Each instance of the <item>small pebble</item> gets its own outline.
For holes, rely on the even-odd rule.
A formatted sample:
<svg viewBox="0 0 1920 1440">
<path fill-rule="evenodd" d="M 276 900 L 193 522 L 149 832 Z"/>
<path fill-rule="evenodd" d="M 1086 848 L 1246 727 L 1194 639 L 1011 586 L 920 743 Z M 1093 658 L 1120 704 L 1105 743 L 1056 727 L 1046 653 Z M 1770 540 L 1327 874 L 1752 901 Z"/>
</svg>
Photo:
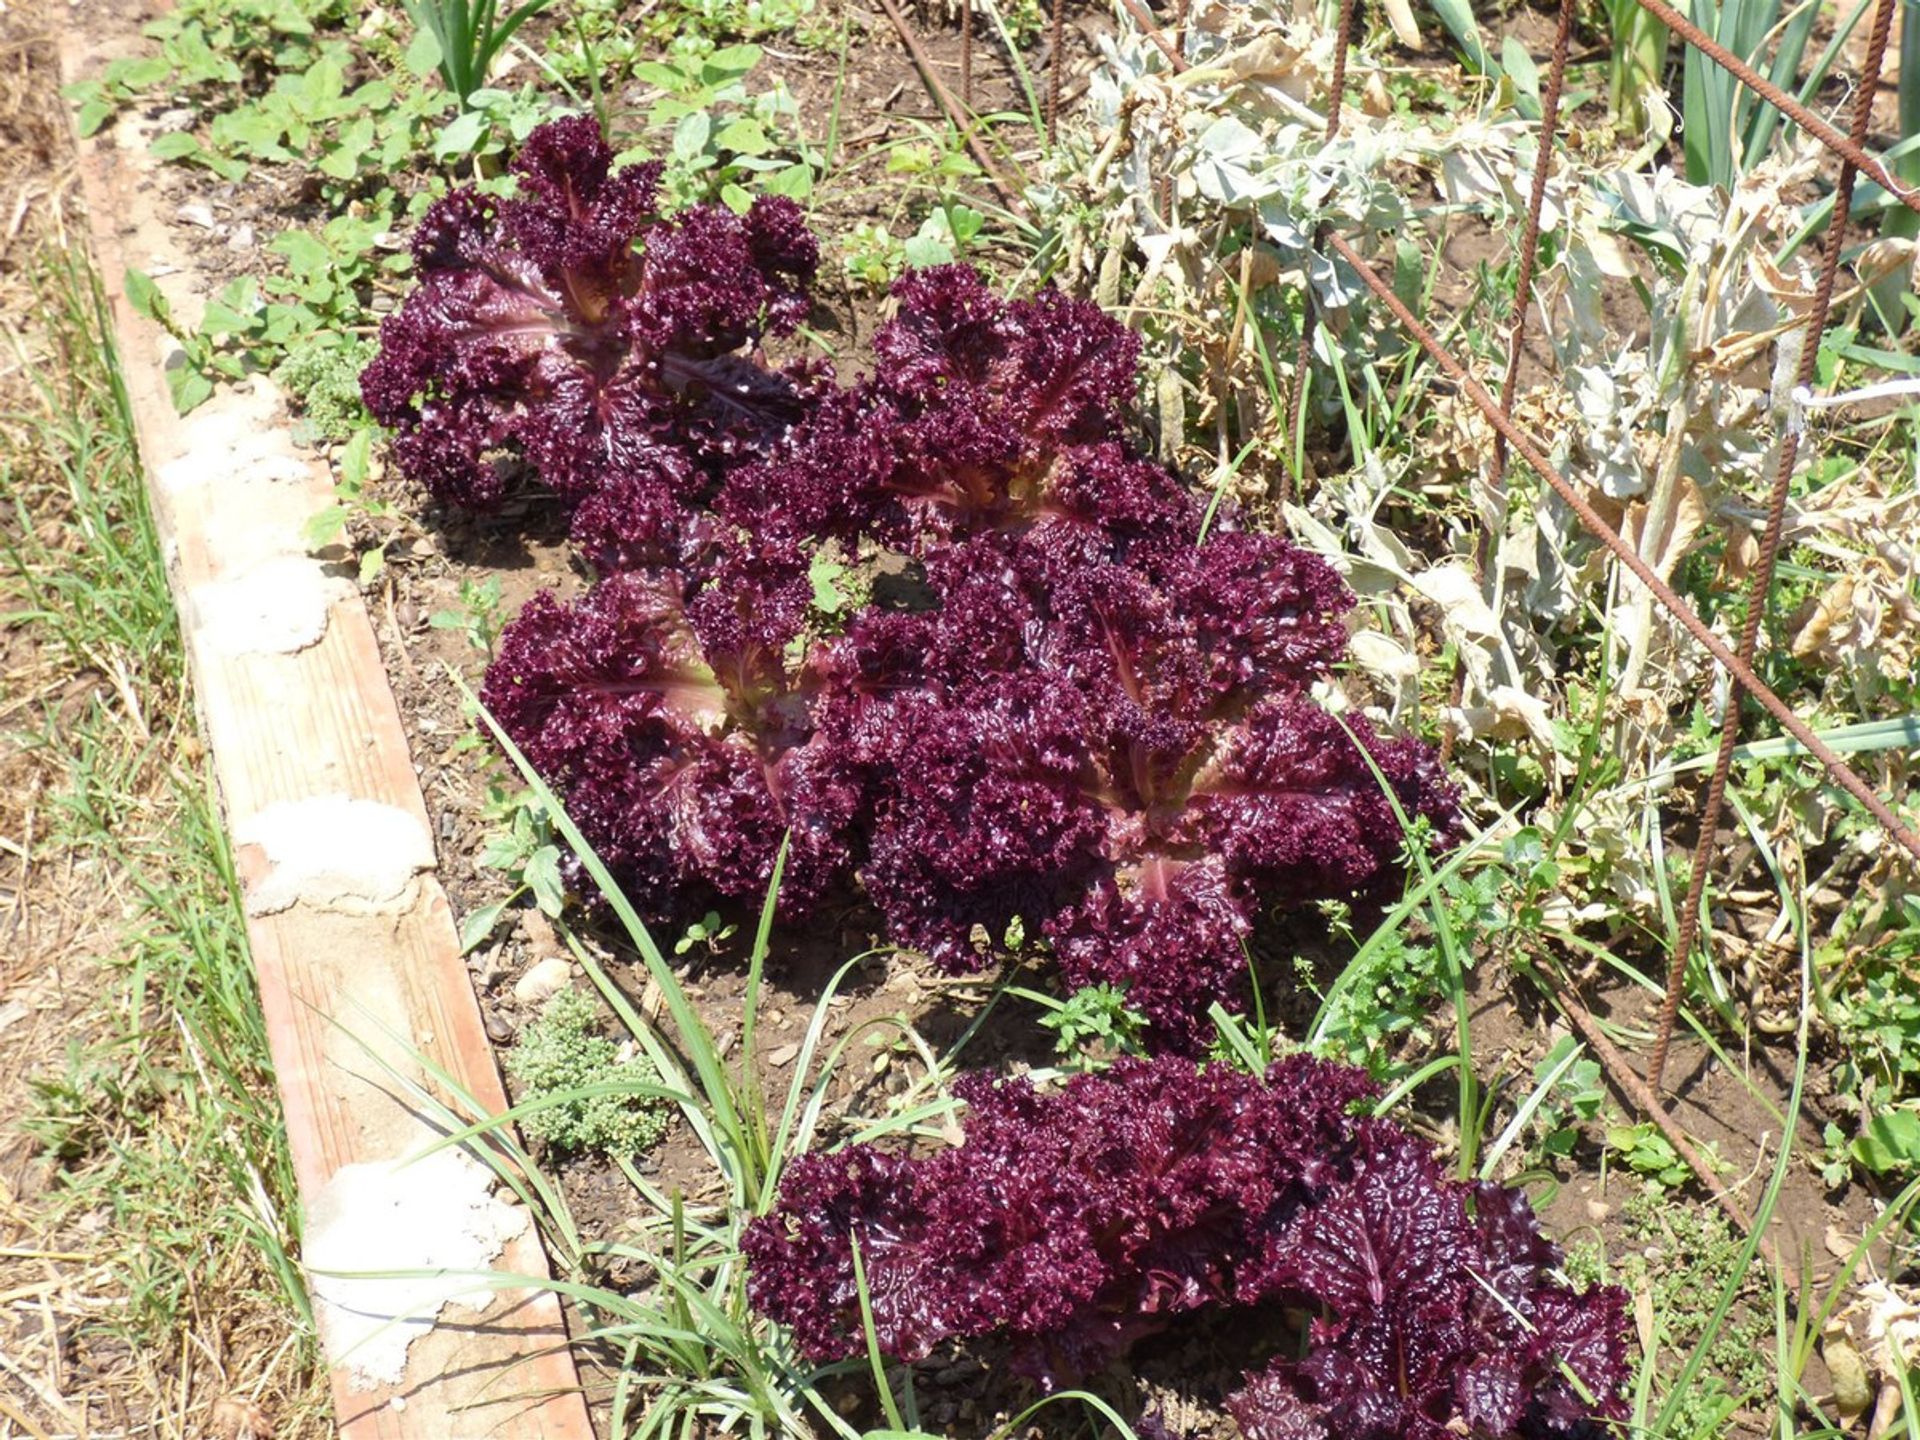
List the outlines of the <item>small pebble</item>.
<svg viewBox="0 0 1920 1440">
<path fill-rule="evenodd" d="M 251 251 L 257 244 L 256 233 L 252 224 L 243 222 L 235 228 L 226 243 L 229 250 L 239 253 Z"/>
<path fill-rule="evenodd" d="M 567 961 L 557 956 L 549 956 L 533 964 L 514 984 L 513 993 L 516 1000 L 527 1006 L 539 1005 L 566 987 L 570 979 L 570 968 Z"/>
<path fill-rule="evenodd" d="M 213 229 L 216 222 L 211 208 L 203 202 L 193 201 L 181 205 L 177 211 L 178 218 L 183 222 L 205 229 Z"/>
<path fill-rule="evenodd" d="M 485 1027 L 488 1037 L 497 1044 L 504 1044 L 513 1040 L 516 1034 L 515 1027 L 506 1017 L 496 1012 L 487 1014 L 485 1021 Z"/>
</svg>

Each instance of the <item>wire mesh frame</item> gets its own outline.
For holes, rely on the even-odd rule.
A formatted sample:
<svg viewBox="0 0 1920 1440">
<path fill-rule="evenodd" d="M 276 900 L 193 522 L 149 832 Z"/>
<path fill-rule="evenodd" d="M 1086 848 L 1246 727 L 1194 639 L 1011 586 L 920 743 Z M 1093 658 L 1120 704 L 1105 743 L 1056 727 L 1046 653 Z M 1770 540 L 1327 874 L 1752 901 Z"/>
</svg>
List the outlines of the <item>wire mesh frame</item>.
<svg viewBox="0 0 1920 1440">
<path fill-rule="evenodd" d="M 1491 481 L 1497 495 L 1504 490 L 1509 453 L 1516 454 L 1554 490 L 1592 536 L 1612 551 L 1660 605 L 1727 671 L 1734 687 L 1725 711 L 1715 764 L 1701 802 L 1688 893 L 1679 917 L 1648 1080 L 1657 1095 L 1704 900 L 1704 889 L 1740 726 L 1743 694 L 1755 700 L 1868 812 L 1913 860 L 1920 863 L 1920 836 L 1753 671 L 1760 623 L 1767 612 L 1789 488 L 1798 458 L 1799 430 L 1791 423 L 1779 447 L 1757 563 L 1750 579 L 1745 617 L 1737 649 L 1728 647 L 1553 466 L 1543 448 L 1511 419 L 1518 365 L 1529 321 L 1546 182 L 1560 132 L 1561 106 L 1575 0 L 1561 0 L 1550 67 L 1541 95 L 1542 111 L 1526 221 L 1519 244 L 1516 300 L 1500 397 L 1494 399 L 1342 235 L 1316 230 L 1316 245 L 1330 248 L 1348 263 L 1435 365 L 1451 377 L 1496 431 Z M 1840 132 L 1661 0 L 1634 0 L 1638 6 L 1823 145 L 1841 164 L 1815 292 L 1804 326 L 1796 389 L 1809 387 L 1831 316 L 1832 300 L 1856 179 L 1864 173 L 1897 202 L 1920 213 L 1920 189 L 1905 187 L 1867 147 L 1871 112 L 1899 0 L 1875 0 L 1867 52 L 1856 84 L 1849 133 Z M 1327 128 L 1330 137 L 1341 125 L 1356 0 L 1340 0 Z M 1119 1 L 1178 73 L 1189 67 L 1139 0 Z M 1296 371 L 1292 410 L 1297 419 L 1304 394 L 1315 312 L 1309 295 Z M 1484 538 L 1475 558 L 1483 570 L 1488 558 Z M 1051 63 L 1062 64 L 1057 46 Z"/>
<path fill-rule="evenodd" d="M 1568 57 L 1573 0 L 1561 0 L 1550 69 L 1543 88 L 1538 150 L 1520 246 L 1516 301 L 1500 397 L 1493 398 L 1401 301 L 1392 288 L 1341 235 L 1329 235 L 1326 241 L 1355 271 L 1432 361 L 1452 377 L 1494 428 L 1496 437 L 1491 481 L 1497 493 L 1504 489 L 1509 448 L 1531 467 L 1567 504 L 1586 530 L 1616 555 L 1664 608 L 1727 670 L 1735 687 L 1726 706 L 1715 764 L 1701 802 L 1688 893 L 1681 909 L 1648 1078 L 1657 1095 L 1703 905 L 1704 889 L 1740 727 L 1743 693 L 1758 701 L 1886 831 L 1914 860 L 1920 860 L 1920 837 L 1762 681 L 1752 668 L 1761 621 L 1767 612 L 1790 484 L 1798 457 L 1799 427 L 1790 423 L 1780 441 L 1758 559 L 1751 576 L 1738 649 L 1730 650 L 1554 467 L 1540 445 L 1513 423 L 1512 410 L 1519 359 L 1527 330 L 1547 177 L 1560 133 L 1560 103 Z M 1806 317 L 1796 386 L 1809 388 L 1831 316 L 1832 301 L 1856 178 L 1864 172 L 1900 203 L 1920 212 L 1920 193 L 1901 185 L 1866 147 L 1872 108 L 1899 0 L 1875 0 L 1867 51 L 1855 90 L 1850 132 L 1843 135 L 1659 0 L 1635 0 L 1639 6 L 1816 139 L 1841 162 L 1813 303 Z M 1353 28 L 1343 23 L 1336 36 L 1335 76 L 1344 77 Z M 1337 116 L 1344 96 L 1336 92 L 1330 108 Z M 1304 386 L 1304 365 L 1295 383 Z"/>
</svg>

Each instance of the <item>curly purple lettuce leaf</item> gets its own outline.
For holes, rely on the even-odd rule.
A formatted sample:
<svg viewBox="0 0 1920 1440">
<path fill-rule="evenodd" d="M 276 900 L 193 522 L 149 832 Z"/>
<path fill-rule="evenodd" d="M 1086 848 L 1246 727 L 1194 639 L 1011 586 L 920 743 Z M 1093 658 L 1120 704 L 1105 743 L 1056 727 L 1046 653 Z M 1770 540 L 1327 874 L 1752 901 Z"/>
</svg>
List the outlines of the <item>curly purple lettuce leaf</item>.
<svg viewBox="0 0 1920 1440">
<path fill-rule="evenodd" d="M 1223 1067 L 1203 1071 L 1180 1059 L 1125 1060 L 1103 1076 L 1079 1076 L 1055 1093 L 1041 1093 L 1023 1078 L 998 1084 L 981 1075 L 963 1080 L 965 1144 L 916 1161 L 861 1146 L 800 1159 L 787 1172 L 776 1208 L 748 1229 L 749 1293 L 758 1309 L 791 1326 L 804 1353 L 822 1361 L 854 1353 L 863 1336 L 850 1259 L 856 1238 L 872 1295 L 877 1338 L 886 1354 L 919 1359 L 943 1341 L 999 1334 L 1011 1341 L 1013 1366 L 1049 1389 L 1097 1371 L 1135 1342 L 1181 1315 L 1237 1301 L 1237 1266 L 1346 1169 L 1356 1122 L 1345 1112 L 1372 1089 L 1364 1074 L 1298 1057 L 1276 1064 L 1267 1084 Z"/>
<path fill-rule="evenodd" d="M 1523 1195 L 1447 1180 L 1424 1143 L 1388 1123 L 1349 1113 L 1374 1092 L 1363 1071 L 1297 1056 L 1276 1063 L 1263 1078 L 1171 1058 L 1127 1062 L 1044 1093 L 1025 1080 L 965 1080 L 964 1144 L 919 1160 L 860 1145 L 794 1163 L 771 1213 L 750 1225 L 745 1241 L 752 1303 L 792 1329 L 804 1354 L 825 1362 L 857 1353 L 864 1339 L 851 1258 L 856 1240 L 872 1297 L 876 1339 L 884 1353 L 911 1362 L 944 1343 L 993 1338 L 1008 1346 L 1010 1364 L 1048 1389 L 1077 1382 L 1183 1316 L 1244 1308 L 1278 1327 L 1305 1323 L 1296 1343 L 1228 1402 L 1250 1440 L 1434 1440 L 1461 1433 L 1543 1440 L 1621 1416 L 1627 1375 L 1625 1295 L 1609 1287 L 1576 1293 L 1554 1276 L 1560 1252 L 1541 1236 Z"/>
<path fill-rule="evenodd" d="M 1442 1440 L 1463 1433 L 1503 1440 L 1602 1433 L 1601 1422 L 1624 1420 L 1623 1390 L 1629 1374 L 1625 1293 L 1610 1286 L 1576 1292 L 1553 1276 L 1560 1252 L 1542 1237 L 1523 1197 L 1490 1184 L 1467 1185 L 1445 1179 L 1427 1148 L 1381 1122 L 1370 1121 L 1363 1135 L 1364 1160 L 1358 1171 L 1298 1217 L 1259 1283 L 1269 1294 L 1314 1310 L 1305 1357 L 1276 1359 L 1227 1404 L 1248 1439 Z"/>
<path fill-rule="evenodd" d="M 982 533 L 1019 534 L 1065 560 L 1139 560 L 1193 545 L 1199 535 L 1203 507 L 1169 471 L 1135 453 L 1122 420 L 1132 397 L 1139 338 L 1092 305 L 1048 290 L 1029 300 L 1002 300 L 971 267 L 953 265 L 916 271 L 895 285 L 897 314 L 875 337 L 876 373 L 794 432 L 794 442 L 763 471 L 732 477 L 719 505 L 738 524 L 799 523 L 817 533 L 862 534 L 918 556 Z"/>
<path fill-rule="evenodd" d="M 500 503 L 517 455 L 562 499 L 578 502 L 617 475 L 656 484 L 664 498 L 689 504 L 714 483 L 718 467 L 765 447 L 800 416 L 811 377 L 768 370 L 740 354 L 766 334 L 785 333 L 804 316 L 818 249 L 790 200 L 762 196 L 744 218 L 720 207 L 695 207 L 669 219 L 658 212 L 658 164 L 613 169 L 614 156 L 594 121 L 579 116 L 538 127 L 513 162 L 517 194 L 503 200 L 460 189 L 434 204 L 413 240 L 418 283 L 400 310 L 382 322 L 380 351 L 362 375 L 362 395 L 375 417 L 396 431 L 394 456 L 403 473 L 443 501 L 481 510 Z"/>
<path fill-rule="evenodd" d="M 804 593 L 780 565 L 770 577 L 750 552 L 711 560 L 707 582 L 690 590 L 675 573 L 616 573 L 568 605 L 541 591 L 504 632 L 481 696 L 506 733 L 559 794 L 588 839 L 640 905 L 671 914 L 709 894 L 748 903 L 765 894 L 784 835 L 792 835 L 780 896 L 783 914 L 799 914 L 849 872 L 851 820 L 861 800 L 858 785 L 834 752 L 811 734 L 805 676 L 789 665 L 788 650 L 805 605 Z"/>
<path fill-rule="evenodd" d="M 1068 984 L 1122 983 L 1161 1044 L 1195 1050 L 1210 1038 L 1209 1005 L 1236 1004 L 1249 979 L 1243 945 L 1263 904 L 1375 894 L 1398 880 L 1405 837 L 1401 814 L 1446 834 L 1456 819 L 1452 793 L 1418 742 L 1383 740 L 1358 716 L 1344 725 L 1302 694 L 1342 654 L 1347 593 L 1327 565 L 1275 537 L 1227 533 L 1157 564 L 1158 579 L 1128 565 L 1064 560 L 1024 537 L 985 534 L 940 550 L 925 565 L 935 609 L 861 614 L 823 660 L 837 694 L 829 722 L 869 777 L 874 797 L 863 880 L 894 934 L 953 970 L 986 964 L 1013 918 L 1051 943 Z"/>
</svg>

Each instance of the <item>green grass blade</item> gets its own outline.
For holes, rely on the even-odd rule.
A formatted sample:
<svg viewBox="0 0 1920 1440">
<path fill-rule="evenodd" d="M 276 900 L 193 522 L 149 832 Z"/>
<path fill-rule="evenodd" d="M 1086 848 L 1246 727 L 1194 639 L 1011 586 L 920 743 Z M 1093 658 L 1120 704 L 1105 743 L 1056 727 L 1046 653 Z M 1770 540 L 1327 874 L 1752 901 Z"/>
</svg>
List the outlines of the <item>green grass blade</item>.
<svg viewBox="0 0 1920 1440">
<path fill-rule="evenodd" d="M 752 945 L 743 1005 L 738 1087 L 746 1112 L 747 1135 L 755 1146 L 754 1170 L 762 1187 L 767 1183 L 771 1168 L 765 1117 L 765 1097 L 755 1070 L 756 1023 L 775 914 L 791 842 L 791 831 L 783 837 L 775 858 Z M 756 1213 L 768 1202 L 764 1193 L 753 1196 Z"/>
<path fill-rule="evenodd" d="M 880 1402 L 889 1421 L 895 1431 L 904 1431 L 905 1427 L 901 1413 L 887 1378 L 884 1360 L 880 1348 L 858 1235 L 850 1232 L 848 1236 L 861 1318 L 866 1354 Z"/>
<path fill-rule="evenodd" d="M 760 1177 L 752 1172 L 753 1154 L 732 1078 L 719 1055 L 715 1038 L 697 1013 L 647 927 L 550 787 L 456 672 L 449 670 L 453 682 L 527 784 L 621 923 L 668 1008 L 679 1040 L 693 1064 L 703 1095 L 712 1112 L 713 1134 L 722 1142 L 716 1155 L 743 1204 L 760 1190 Z M 611 1001 L 618 992 L 595 969 L 596 979 Z M 633 1012 L 620 996 L 626 1011 L 623 1020 Z"/>
</svg>

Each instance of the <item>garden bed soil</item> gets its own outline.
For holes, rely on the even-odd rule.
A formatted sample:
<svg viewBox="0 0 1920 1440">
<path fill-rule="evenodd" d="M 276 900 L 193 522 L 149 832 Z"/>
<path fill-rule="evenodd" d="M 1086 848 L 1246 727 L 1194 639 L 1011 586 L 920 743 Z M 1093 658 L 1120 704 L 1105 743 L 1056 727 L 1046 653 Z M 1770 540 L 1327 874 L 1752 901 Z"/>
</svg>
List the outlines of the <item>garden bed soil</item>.
<svg viewBox="0 0 1920 1440">
<path fill-rule="evenodd" d="M 424 511 L 413 497 L 388 486 L 406 516 L 366 597 L 438 837 L 440 875 L 458 917 L 500 898 L 502 878 L 477 862 L 492 833 L 484 769 L 471 744 L 471 725 L 448 671 L 476 685 L 485 661 L 457 629 L 434 626 L 433 615 L 462 609 L 462 583 L 497 579 L 506 617 L 542 588 L 572 593 L 581 586 L 557 505 L 524 499 L 485 519 Z M 883 15 L 848 11 L 863 40 L 848 49 L 842 123 L 849 166 L 861 182 L 832 188 L 815 211 L 815 223 L 830 234 L 888 213 L 889 190 L 871 152 L 936 114 Z M 192 242 L 208 291 L 237 274 L 258 273 L 263 257 L 235 241 L 308 218 L 292 176 L 235 186 L 173 166 L 158 179 L 150 203 Z M 851 902 L 800 934 L 777 930 L 762 1011 L 762 1075 L 778 1091 L 791 1081 L 795 1046 L 827 979 L 845 958 L 881 945 L 875 917 Z M 1728 1189 L 1748 1207 L 1756 1203 L 1781 1139 L 1776 1115 L 1699 1046 L 1678 1044 L 1671 1072 L 1678 1121 L 1728 1162 Z M 1192 1328 L 1140 1347 L 1131 1382 L 1175 1435 L 1228 1435 L 1217 1406 L 1259 1345 L 1231 1325 Z M 898 956 L 860 966 L 831 1008 L 828 1041 L 887 1017 L 905 1017 L 937 1046 L 960 1034 L 985 992 Z M 1525 1085 L 1562 1025 L 1506 967 L 1489 961 L 1474 974 L 1476 1057 L 1484 1073 Z M 1806 1256 L 1814 1285 L 1830 1282 L 1839 1244 L 1861 1234 L 1874 1199 L 1857 1185 L 1836 1198 L 1805 1165 L 1793 1167 L 1770 1232 L 1782 1258 Z M 467 957 L 489 1037 L 507 1045 L 532 1013 L 513 995 L 515 980 L 558 951 L 550 927 L 529 910 Z M 1015 1411 L 1024 1398 L 980 1356 L 922 1368 L 922 1397 L 928 1419 L 966 1436 Z M 1620 1177 L 1605 1178 L 1591 1142 L 1580 1149 L 1543 1214 L 1556 1237 L 1618 1240 Z M 554 1164 L 583 1233 L 616 1238 L 633 1218 L 631 1191 L 611 1165 L 586 1158 Z M 684 968 L 690 996 L 720 1036 L 736 1025 L 744 979 L 739 940 L 713 954 L 698 946 Z M 826 265 L 814 325 L 846 354 L 861 354 L 883 311 Z M 1302 993 L 1287 986 L 1294 954 L 1313 954 L 1324 977 L 1340 968 L 1339 948 L 1296 927 L 1264 934 L 1258 948 L 1278 1012 L 1298 1007 Z M 828 1113 L 904 1085 L 917 1062 L 862 1048 L 835 1080 Z M 680 1132 L 645 1163 L 653 1180 L 699 1200 L 715 1182 L 705 1156 Z M 808 114 L 829 106 L 837 78 L 833 54 L 781 54 L 782 74 Z M 1044 1063 L 1048 1058 L 1033 1026 L 988 1026 L 969 1052 L 969 1064 Z M 1504 252 L 1485 237 L 1463 233 L 1448 250 L 1442 293 L 1467 294 L 1473 267 Z M 127 44 L 140 7 L 91 1 L 76 14 L 103 49 Z M 986 43 L 973 56 L 983 107 L 1021 108 L 1010 72 Z M 1752 1083 L 1775 1107 L 1785 1107 L 1791 1052 L 1760 1049 L 1749 1055 Z M 1632 1027 L 1646 1024 L 1649 1009 L 1638 992 L 1614 991 L 1595 998 L 1596 1013 Z M 1815 1067 L 1797 1145 L 1806 1154 L 1820 1151 L 1825 1079 Z M 950 28 L 923 21 L 920 30 L 936 65 L 957 84 L 958 40 Z M 637 1002 L 646 996 L 644 971 L 603 928 L 612 974 Z M 1076 62 L 1084 65 L 1100 22 L 1087 11 L 1072 26 Z M 1538 30 L 1538 14 L 1520 11 L 1522 33 Z M 1823 1383 L 1816 1360 L 1807 1382 L 1816 1393 Z M 642 1277 L 612 1273 L 614 1284 L 639 1283 Z"/>
</svg>

